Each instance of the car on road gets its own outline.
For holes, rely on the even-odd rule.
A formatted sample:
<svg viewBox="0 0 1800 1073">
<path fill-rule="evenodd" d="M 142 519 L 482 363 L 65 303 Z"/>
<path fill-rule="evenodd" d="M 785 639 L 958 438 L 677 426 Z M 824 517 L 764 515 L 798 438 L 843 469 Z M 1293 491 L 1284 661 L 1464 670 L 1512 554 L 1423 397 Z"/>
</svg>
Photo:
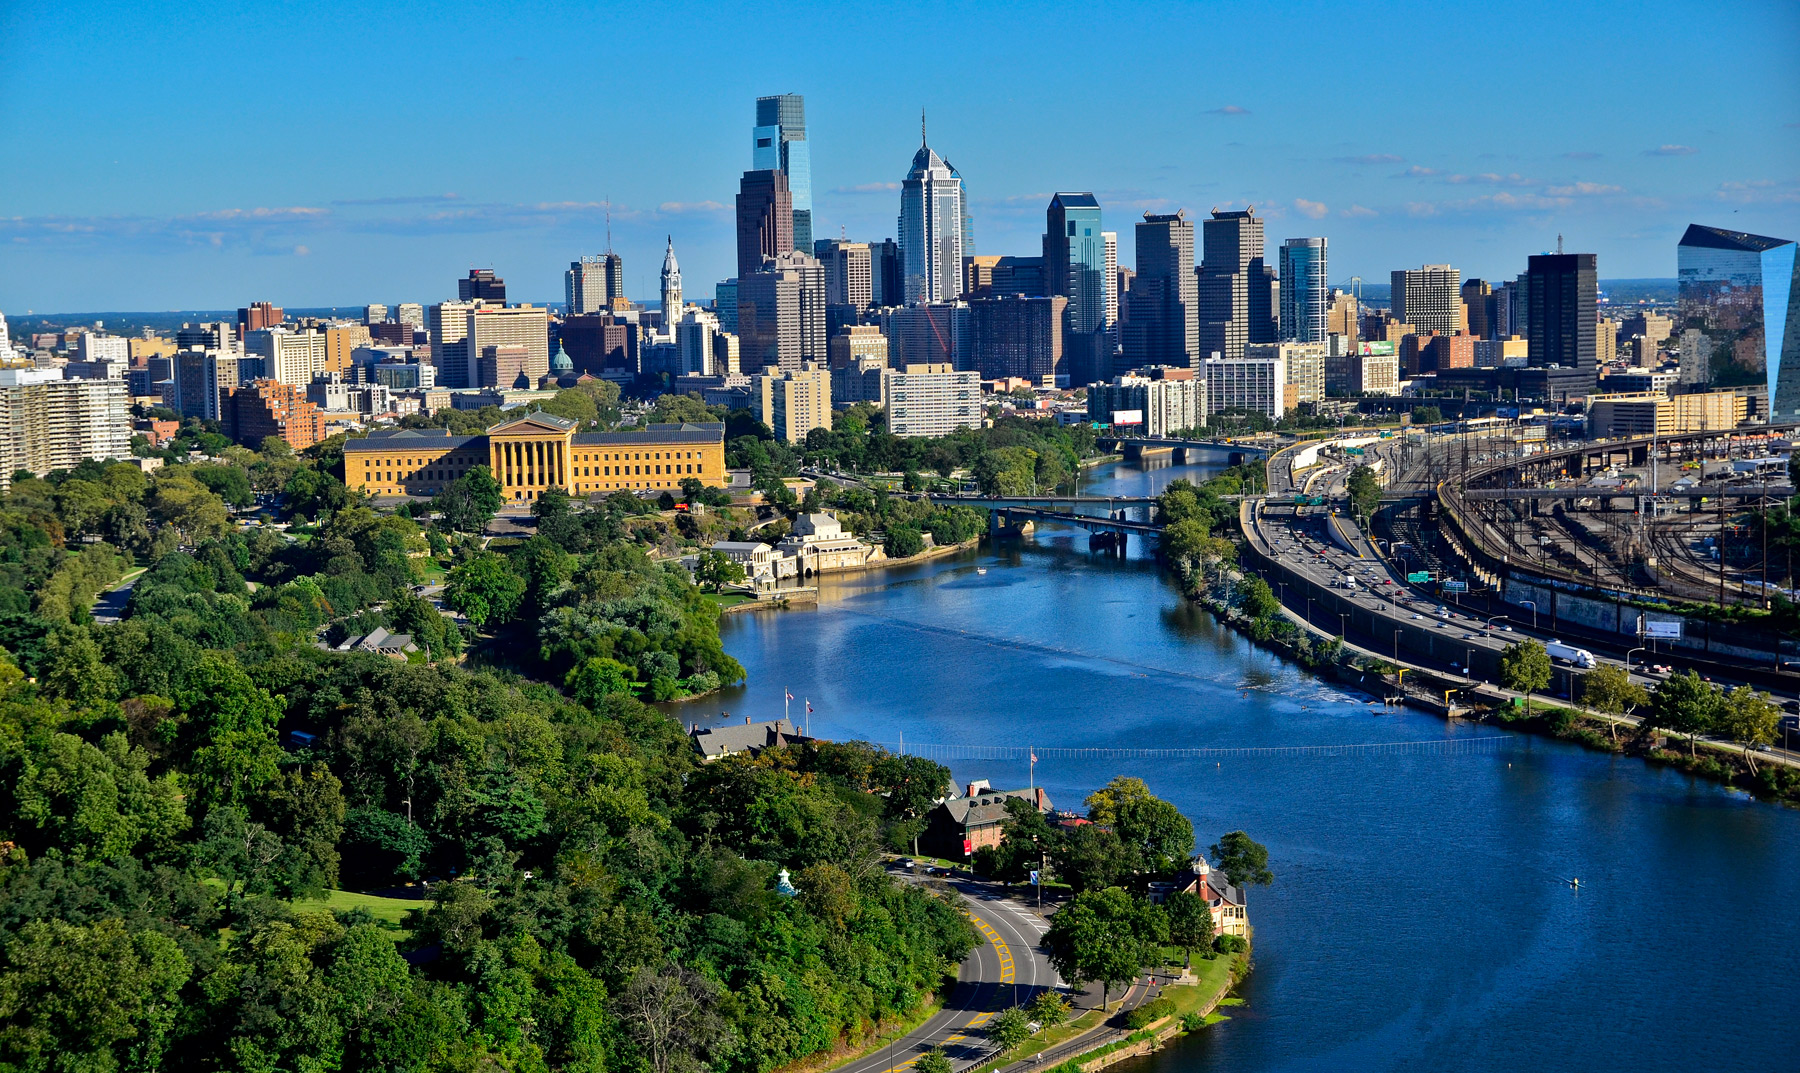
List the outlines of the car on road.
<svg viewBox="0 0 1800 1073">
<path fill-rule="evenodd" d="M 904 859 L 898 862 L 901 868 L 907 871 L 914 871 L 917 866 L 917 861 L 913 859 Z"/>
</svg>

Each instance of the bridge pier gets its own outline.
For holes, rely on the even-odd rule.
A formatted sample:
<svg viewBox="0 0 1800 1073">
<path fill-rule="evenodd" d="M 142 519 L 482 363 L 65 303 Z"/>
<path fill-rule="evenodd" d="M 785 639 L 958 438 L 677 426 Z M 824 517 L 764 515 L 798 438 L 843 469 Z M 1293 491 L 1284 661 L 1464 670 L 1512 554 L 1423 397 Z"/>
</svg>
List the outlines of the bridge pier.
<svg viewBox="0 0 1800 1073">
<path fill-rule="evenodd" d="M 1121 532 L 1096 532 L 1090 534 L 1088 543 L 1090 552 L 1102 552 L 1122 558 L 1126 555 L 1128 544 L 1128 534 Z"/>
</svg>

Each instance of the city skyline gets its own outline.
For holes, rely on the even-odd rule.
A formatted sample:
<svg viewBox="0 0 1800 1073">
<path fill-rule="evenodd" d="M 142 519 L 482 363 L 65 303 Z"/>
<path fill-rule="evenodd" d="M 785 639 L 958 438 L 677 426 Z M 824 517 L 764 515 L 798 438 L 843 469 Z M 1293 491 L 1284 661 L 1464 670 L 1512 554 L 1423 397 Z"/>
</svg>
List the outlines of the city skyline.
<svg viewBox="0 0 1800 1073">
<path fill-rule="evenodd" d="M 16 161 L 0 216 L 0 307 L 11 313 L 230 307 L 264 296 L 293 307 L 432 300 L 471 266 L 511 279 L 515 300 L 557 301 L 570 262 L 605 252 L 608 216 L 631 298 L 654 298 L 666 234 L 680 247 L 689 295 L 706 299 L 735 266 L 732 206 L 759 98 L 791 92 L 805 98 L 815 238 L 896 239 L 894 216 L 922 105 L 931 115 L 931 146 L 958 166 L 969 194 L 976 253 L 1030 256 L 1040 249 L 1043 211 L 1054 191 L 1093 191 L 1121 243 L 1119 263 L 1135 264 L 1131 224 L 1145 213 L 1257 207 L 1271 248 L 1294 236 L 1331 240 L 1331 283 L 1445 261 L 1469 277 L 1505 279 L 1557 242 L 1597 254 L 1602 278 L 1673 277 L 1675 242 L 1691 220 L 1775 236 L 1800 233 L 1800 82 L 1778 43 L 1800 35 L 1800 14 L 1770 3 L 1696 15 L 1671 4 L 1635 8 L 1629 27 L 1599 13 L 1526 5 L 1487 26 L 1533 25 L 1532 53 L 1458 68 L 1452 92 L 1411 91 L 1380 64 L 1337 63 L 1337 98 L 1310 102 L 1280 67 L 1343 40 L 1372 47 L 1402 24 L 1424 45 L 1480 56 L 1495 44 L 1422 4 L 1371 12 L 1319 5 L 1284 13 L 1223 4 L 1092 14 L 1091 36 L 1121 55 L 1104 90 L 1076 97 L 1019 84 L 1003 72 L 1050 55 L 1072 16 L 960 11 L 958 41 L 917 41 L 903 33 L 902 10 L 792 13 L 794 40 L 821 60 L 775 74 L 746 64 L 701 62 L 742 35 L 752 15 L 672 10 L 685 33 L 655 58 L 630 47 L 640 30 L 562 5 L 529 5 L 480 30 L 414 20 L 381 5 L 319 22 L 299 7 L 249 15 L 211 6 L 95 16 L 80 3 L 8 10 L 0 41 L 80 40 L 81 49 L 25 51 L 0 43 L 0 143 Z M 1751 94 L 1724 80 L 1670 93 L 1657 65 L 1593 66 L 1581 54 L 1623 31 L 1731 53 L 1767 76 Z M 609 92 L 628 119 L 601 134 L 578 122 L 538 120 L 569 92 L 567 63 L 600 36 L 610 45 Z M 305 64 L 210 70 L 182 62 L 211 46 L 254 39 L 278 42 Z M 1163 29 L 1183 23 L 1249 27 L 1246 47 L 1213 53 Z M 828 61 L 857 40 L 888 50 L 880 70 Z M 446 72 L 486 59 L 493 64 L 475 103 Z M 957 74 L 936 90 L 904 75 L 921 55 Z M 1068 133 L 1094 130 L 1099 150 Z"/>
</svg>

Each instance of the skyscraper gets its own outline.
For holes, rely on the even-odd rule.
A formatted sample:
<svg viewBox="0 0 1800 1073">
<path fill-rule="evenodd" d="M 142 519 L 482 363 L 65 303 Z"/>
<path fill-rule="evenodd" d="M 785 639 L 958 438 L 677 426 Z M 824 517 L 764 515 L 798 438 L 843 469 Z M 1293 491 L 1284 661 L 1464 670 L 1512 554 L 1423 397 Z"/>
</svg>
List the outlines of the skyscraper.
<svg viewBox="0 0 1800 1073">
<path fill-rule="evenodd" d="M 606 258 L 601 256 L 581 256 L 565 273 L 565 312 L 570 315 L 581 315 L 598 312 L 608 308 L 606 281 Z"/>
<path fill-rule="evenodd" d="M 1461 300 L 1466 311 L 1467 329 L 1472 336 L 1484 339 L 1493 338 L 1494 302 L 1492 286 L 1480 278 L 1472 278 L 1463 282 L 1460 289 Z"/>
<path fill-rule="evenodd" d="M 853 242 L 841 238 L 815 242 L 815 252 L 824 269 L 828 305 L 849 307 L 858 310 L 867 309 L 871 304 L 873 293 L 873 262 L 870 244 Z"/>
<path fill-rule="evenodd" d="M 1105 302 L 1105 318 L 1108 332 L 1112 337 L 1112 344 L 1117 345 L 1116 328 L 1120 314 L 1119 270 L 1117 232 L 1105 231 L 1102 235 L 1104 252 L 1106 297 Z"/>
<path fill-rule="evenodd" d="M 824 272 L 817 259 L 789 250 L 764 264 L 760 270 L 741 277 L 738 282 L 738 322 L 742 370 L 754 374 L 769 367 L 798 372 L 804 362 L 825 362 L 828 358 Z"/>
<path fill-rule="evenodd" d="M 1528 356 L 1531 367 L 1557 366 L 1582 371 L 1590 388 L 1596 379 L 1597 281 L 1596 254 L 1544 254 L 1529 257 L 1527 273 L 1530 308 L 1528 324 Z"/>
<path fill-rule="evenodd" d="M 681 319 L 683 302 L 680 269 L 672 246 L 672 236 L 667 236 L 667 245 L 661 275 L 661 310 L 663 333 L 673 337 L 676 323 Z"/>
<path fill-rule="evenodd" d="M 1137 268 L 1129 294 L 1130 311 L 1125 320 L 1124 342 L 1126 366 L 1132 368 L 1154 365 L 1197 367 L 1200 354 L 1198 284 L 1194 269 L 1194 227 L 1182 211 L 1171 215 L 1145 214 L 1144 220 L 1135 227 Z"/>
<path fill-rule="evenodd" d="M 1328 333 L 1327 319 L 1331 303 L 1327 264 L 1327 238 L 1292 238 L 1285 241 L 1279 251 L 1280 273 L 1280 336 L 1285 341 L 1322 342 Z"/>
<path fill-rule="evenodd" d="M 922 125 L 922 142 L 902 187 L 899 220 L 899 246 L 905 303 L 934 303 L 955 300 L 962 291 L 963 259 L 965 252 L 965 212 L 961 177 L 924 141 Z"/>
<path fill-rule="evenodd" d="M 778 169 L 762 169 L 744 172 L 736 202 L 738 279 L 742 279 L 761 270 L 763 259 L 795 251 L 792 202 L 787 175 Z"/>
<path fill-rule="evenodd" d="M 1434 332 L 1444 335 L 1454 335 L 1461 327 L 1460 272 L 1447 264 L 1427 264 L 1416 270 L 1396 270 L 1391 273 L 1391 302 L 1393 315 L 1397 322 L 1412 325 L 1418 333 Z"/>
<path fill-rule="evenodd" d="M 1046 212 L 1046 229 L 1042 240 L 1045 282 L 1048 294 L 1068 297 L 1065 319 L 1067 330 L 1084 334 L 1102 331 L 1107 327 L 1106 244 L 1101 224 L 1101 208 L 1092 193 L 1063 193 L 1053 195 Z"/>
<path fill-rule="evenodd" d="M 471 269 L 467 277 L 458 281 L 458 296 L 461 301 L 483 301 L 495 304 L 504 305 L 506 301 L 506 290 L 504 280 L 496 276 L 492 270 L 483 270 Z"/>
<path fill-rule="evenodd" d="M 791 198 L 792 248 L 810 252 L 813 245 L 810 151 L 807 139 L 803 96 L 797 94 L 784 94 L 758 98 L 756 104 L 756 124 L 754 131 L 753 168 L 757 170 L 778 170 L 786 174 Z"/>
<path fill-rule="evenodd" d="M 1709 345 L 1712 355 L 1708 364 L 1715 373 L 1735 366 L 1742 371 L 1761 369 L 1770 395 L 1770 423 L 1793 424 L 1800 416 L 1800 262 L 1795 241 L 1691 224 L 1678 245 L 1678 302 L 1685 329 L 1698 332 L 1697 345 Z"/>
<path fill-rule="evenodd" d="M 884 239 L 880 243 L 870 243 L 871 259 L 871 303 L 873 307 L 895 306 L 904 303 L 904 290 L 898 244 L 895 239 Z"/>
<path fill-rule="evenodd" d="M 1242 357 L 1244 345 L 1274 340 L 1276 312 L 1271 275 L 1264 265 L 1264 222 L 1250 208 L 1240 211 L 1213 211 L 1202 227 L 1202 260 L 1199 284 L 1199 352 L 1206 357 L 1216 352 L 1227 358 Z"/>
</svg>

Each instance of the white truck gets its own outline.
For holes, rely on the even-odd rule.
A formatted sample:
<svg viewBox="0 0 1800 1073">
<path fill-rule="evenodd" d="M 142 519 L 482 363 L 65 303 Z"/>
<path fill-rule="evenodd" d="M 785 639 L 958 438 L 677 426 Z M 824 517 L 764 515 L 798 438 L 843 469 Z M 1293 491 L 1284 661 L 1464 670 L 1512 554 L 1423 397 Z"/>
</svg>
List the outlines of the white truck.
<svg viewBox="0 0 1800 1073">
<path fill-rule="evenodd" d="M 1588 650 L 1566 645 L 1554 639 L 1545 644 L 1546 653 L 1554 660 L 1560 660 L 1583 669 L 1591 669 L 1597 665 L 1597 660 Z"/>
</svg>

